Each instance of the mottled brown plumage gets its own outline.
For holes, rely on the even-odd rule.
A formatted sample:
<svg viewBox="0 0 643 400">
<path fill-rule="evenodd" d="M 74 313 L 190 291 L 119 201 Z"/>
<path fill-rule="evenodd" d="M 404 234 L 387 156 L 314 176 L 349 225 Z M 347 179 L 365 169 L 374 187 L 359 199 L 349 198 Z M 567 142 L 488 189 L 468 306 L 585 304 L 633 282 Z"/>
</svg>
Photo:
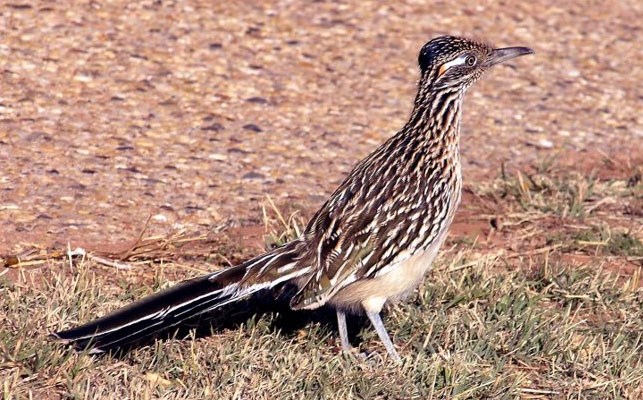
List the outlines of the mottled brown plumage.
<svg viewBox="0 0 643 400">
<path fill-rule="evenodd" d="M 292 309 L 313 309 L 328 304 L 336 307 L 342 347 L 349 348 L 346 330 L 346 313 L 366 312 L 392 358 L 400 360 L 378 314 L 384 305 L 403 298 L 419 285 L 445 238 L 459 202 L 462 183 L 460 170 L 459 137 L 462 99 L 467 88 L 477 80 L 486 69 L 499 62 L 533 52 L 523 47 L 499 49 L 467 39 L 447 36 L 434 39 L 422 48 L 418 59 L 421 73 L 418 92 L 409 121 L 402 129 L 357 165 L 310 221 L 302 236 L 287 244 L 239 265 L 184 282 L 174 287 L 86 325 L 54 335 L 82 349 L 88 345 L 97 351 L 118 347 L 168 327 L 177 325 L 188 318 L 238 300 L 258 291 L 273 289 L 287 282 L 292 283 L 299 289 L 290 302 Z"/>
</svg>

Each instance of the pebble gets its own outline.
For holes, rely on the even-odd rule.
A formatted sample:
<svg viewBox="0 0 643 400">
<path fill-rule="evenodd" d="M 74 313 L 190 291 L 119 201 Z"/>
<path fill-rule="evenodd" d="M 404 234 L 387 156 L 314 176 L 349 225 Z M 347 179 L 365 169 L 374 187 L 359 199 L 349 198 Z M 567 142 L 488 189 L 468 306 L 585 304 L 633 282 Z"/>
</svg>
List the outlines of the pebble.
<svg viewBox="0 0 643 400">
<path fill-rule="evenodd" d="M 255 179 L 265 179 L 265 175 L 255 172 L 251 172 L 244 174 L 242 177 L 242 179 L 250 180 Z"/>
<path fill-rule="evenodd" d="M 224 161 L 228 159 L 228 156 L 224 154 L 216 153 L 212 153 L 207 157 L 210 159 L 216 161 Z"/>
<path fill-rule="evenodd" d="M 256 132 L 262 132 L 262 129 L 258 126 L 254 124 L 247 124 L 243 126 L 243 129 Z"/>
<path fill-rule="evenodd" d="M 528 141 L 527 144 L 537 148 L 546 149 L 550 149 L 554 147 L 554 143 L 549 140 L 545 139 L 540 139 L 540 140 L 533 142 L 535 141 Z"/>
<path fill-rule="evenodd" d="M 168 218 L 165 215 L 161 214 L 157 214 L 153 216 L 152 219 L 157 222 L 167 222 Z"/>
</svg>

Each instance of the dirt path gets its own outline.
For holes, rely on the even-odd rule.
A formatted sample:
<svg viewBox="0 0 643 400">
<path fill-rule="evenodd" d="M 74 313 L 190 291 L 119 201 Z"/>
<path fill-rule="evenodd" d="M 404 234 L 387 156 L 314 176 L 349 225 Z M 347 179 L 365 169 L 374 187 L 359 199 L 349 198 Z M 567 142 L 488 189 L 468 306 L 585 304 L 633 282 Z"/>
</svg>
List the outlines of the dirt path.
<svg viewBox="0 0 643 400">
<path fill-rule="evenodd" d="M 436 2 L 426 5 L 413 1 L 388 6 L 366 1 L 355 4 L 280 2 L 221 6 L 208 2 L 180 2 L 166 5 L 153 2 L 48 2 L 32 5 L 13 2 L 0 6 L 0 254 L 17 251 L 28 245 L 58 247 L 131 241 L 151 215 L 150 232 L 164 233 L 183 228 L 189 231 L 209 231 L 223 223 L 256 224 L 268 194 L 282 210 L 310 212 L 319 205 L 355 162 L 402 126 L 411 106 L 415 88 L 417 51 L 425 41 L 439 34 L 464 34 L 506 45 L 529 45 L 537 54 L 494 71 L 471 91 L 466 102 L 462 148 L 466 179 L 472 181 L 496 176 L 503 161 L 509 170 L 555 156 L 574 168 L 600 167 L 606 159 L 616 160 L 611 169 L 635 165 L 643 160 L 641 112 L 643 69 L 637 67 L 643 56 L 643 47 L 636 43 L 642 34 L 643 4 L 635 0 L 562 5 L 554 1 L 481 6 Z"/>
</svg>

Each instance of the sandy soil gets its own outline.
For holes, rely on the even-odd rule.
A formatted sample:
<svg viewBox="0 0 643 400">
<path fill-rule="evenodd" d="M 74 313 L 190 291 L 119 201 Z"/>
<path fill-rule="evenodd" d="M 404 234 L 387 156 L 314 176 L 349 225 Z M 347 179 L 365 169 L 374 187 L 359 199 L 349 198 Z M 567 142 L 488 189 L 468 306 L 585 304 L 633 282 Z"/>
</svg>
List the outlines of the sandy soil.
<svg viewBox="0 0 643 400">
<path fill-rule="evenodd" d="M 246 2 L 234 5 L 212 2 L 7 2 L 0 9 L 0 255 L 30 247 L 100 246 L 131 242 L 151 215 L 149 232 L 162 234 L 180 229 L 208 232 L 223 224 L 257 225 L 268 194 L 285 213 L 298 210 L 309 214 L 322 202 L 356 162 L 403 125 L 415 92 L 417 52 L 424 42 L 440 34 L 468 35 L 503 46 L 524 44 L 535 49 L 536 55 L 496 69 L 470 91 L 466 102 L 462 143 L 465 179 L 470 182 L 495 176 L 504 162 L 509 171 L 554 156 L 576 170 L 599 169 L 611 159 L 610 173 L 643 162 L 641 48 L 643 2 L 632 0 L 561 4 L 557 1 L 503 2 L 481 6 L 473 2 L 456 6 L 445 1 L 368 2 Z"/>
</svg>

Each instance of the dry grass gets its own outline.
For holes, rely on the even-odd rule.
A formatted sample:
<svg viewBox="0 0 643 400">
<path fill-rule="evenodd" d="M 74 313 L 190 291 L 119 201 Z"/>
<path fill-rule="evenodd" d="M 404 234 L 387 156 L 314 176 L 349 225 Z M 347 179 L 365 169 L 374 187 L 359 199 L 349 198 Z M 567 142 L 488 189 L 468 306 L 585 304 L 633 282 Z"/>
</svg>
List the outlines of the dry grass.
<svg viewBox="0 0 643 400">
<path fill-rule="evenodd" d="M 643 394 L 643 293 L 639 279 L 641 258 L 640 217 L 624 212 L 641 200 L 641 182 L 630 183 L 628 179 L 607 181 L 573 174 L 557 174 L 548 170 L 489 182 L 473 188 L 484 209 L 497 210 L 484 218 L 504 217 L 491 238 L 455 238 L 415 297 L 389 311 L 385 321 L 403 358 L 402 366 L 380 357 L 385 352 L 373 331 L 357 319 L 352 326 L 360 351 L 372 354 L 367 360 L 340 353 L 334 322 L 319 314 L 277 312 L 245 318 L 239 326 L 194 339 L 158 341 L 120 356 L 92 356 L 72 352 L 46 339 L 49 332 L 98 316 L 167 284 L 167 276 L 177 279 L 198 273 L 177 260 L 149 256 L 147 264 L 134 264 L 132 259 L 119 260 L 135 268 L 118 270 L 92 258 L 47 258 L 43 264 L 21 264 L 17 278 L 0 277 L 1 306 L 0 359 L 3 398 L 136 398 L 192 399 L 203 398 L 271 399 L 276 398 L 372 399 L 429 398 L 641 398 Z M 294 232 L 302 226 L 278 216 Z M 147 286 L 141 287 L 141 275 L 148 275 Z M 275 233 L 272 240 L 286 240 Z"/>
</svg>

